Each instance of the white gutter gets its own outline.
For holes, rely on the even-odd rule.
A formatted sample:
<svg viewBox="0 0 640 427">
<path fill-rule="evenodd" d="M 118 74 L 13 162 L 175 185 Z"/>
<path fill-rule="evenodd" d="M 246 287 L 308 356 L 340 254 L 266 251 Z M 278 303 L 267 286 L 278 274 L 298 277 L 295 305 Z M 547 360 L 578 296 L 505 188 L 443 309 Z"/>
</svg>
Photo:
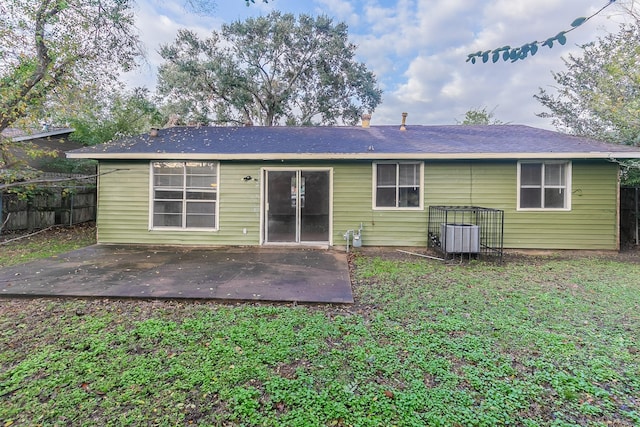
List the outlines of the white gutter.
<svg viewBox="0 0 640 427">
<path fill-rule="evenodd" d="M 480 160 L 547 159 L 640 159 L 640 151 L 636 152 L 569 152 L 509 153 L 389 153 L 383 152 L 369 153 L 280 153 L 221 154 L 211 153 L 82 153 L 66 152 L 67 158 L 106 160 L 250 160 L 255 161 L 278 160 L 392 160 Z"/>
</svg>

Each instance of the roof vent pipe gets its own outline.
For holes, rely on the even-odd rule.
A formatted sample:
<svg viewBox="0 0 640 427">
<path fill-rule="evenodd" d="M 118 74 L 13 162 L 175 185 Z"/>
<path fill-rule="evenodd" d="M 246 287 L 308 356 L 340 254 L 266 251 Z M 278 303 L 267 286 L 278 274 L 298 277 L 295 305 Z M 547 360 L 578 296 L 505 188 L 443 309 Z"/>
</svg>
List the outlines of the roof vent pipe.
<svg viewBox="0 0 640 427">
<path fill-rule="evenodd" d="M 404 112 L 402 114 L 402 122 L 400 127 L 400 131 L 406 131 L 406 119 L 408 115 L 408 113 Z"/>
<path fill-rule="evenodd" d="M 369 128 L 370 126 L 371 114 L 363 114 L 361 117 L 362 121 L 361 124 L 362 128 Z"/>
<path fill-rule="evenodd" d="M 151 128 L 150 131 L 149 136 L 152 137 L 157 137 L 159 132 L 158 128 Z"/>
</svg>

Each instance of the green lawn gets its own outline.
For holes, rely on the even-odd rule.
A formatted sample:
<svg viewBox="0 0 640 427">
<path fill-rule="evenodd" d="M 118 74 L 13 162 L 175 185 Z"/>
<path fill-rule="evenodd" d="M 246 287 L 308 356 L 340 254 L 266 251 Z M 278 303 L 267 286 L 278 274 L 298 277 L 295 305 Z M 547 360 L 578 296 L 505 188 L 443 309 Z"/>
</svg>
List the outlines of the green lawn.
<svg viewBox="0 0 640 427">
<path fill-rule="evenodd" d="M 513 257 L 501 265 L 476 262 L 453 266 L 391 251 L 377 255 L 358 255 L 353 258 L 354 291 L 357 303 L 351 306 L 303 306 L 271 304 L 227 304 L 161 301 L 0 299 L 0 425 L 123 425 L 370 426 L 538 426 L 640 426 L 640 263 L 620 257 L 591 258 Z"/>
<path fill-rule="evenodd" d="M 57 226 L 45 230 L 37 231 L 31 234 L 0 234 L 0 268 L 51 256 L 55 256 L 62 253 L 81 248 L 96 243 L 95 232 L 95 226 L 93 223 L 77 224 L 73 227 Z"/>
</svg>

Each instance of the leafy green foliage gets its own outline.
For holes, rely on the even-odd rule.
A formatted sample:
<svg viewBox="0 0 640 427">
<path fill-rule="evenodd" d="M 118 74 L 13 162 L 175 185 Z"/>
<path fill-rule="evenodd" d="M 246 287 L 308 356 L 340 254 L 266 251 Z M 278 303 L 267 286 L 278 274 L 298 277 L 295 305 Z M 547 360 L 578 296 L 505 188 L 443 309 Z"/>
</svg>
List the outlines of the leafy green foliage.
<svg viewBox="0 0 640 427">
<path fill-rule="evenodd" d="M 52 172 L 72 174 L 78 174 L 91 175 L 96 173 L 97 167 L 97 161 L 90 159 L 70 159 L 55 157 L 42 162 L 42 168 Z"/>
<path fill-rule="evenodd" d="M 500 125 L 505 123 L 500 120 L 495 118 L 494 110 L 487 111 L 487 107 L 478 108 L 469 110 L 465 113 L 465 118 L 461 121 L 456 120 L 457 124 L 462 125 Z"/>
<path fill-rule="evenodd" d="M 633 5 L 627 11 L 635 20 L 633 24 L 622 25 L 617 33 L 608 35 L 584 46 L 581 56 L 570 55 L 565 61 L 566 71 L 552 73 L 557 85 L 554 93 L 541 88 L 535 98 L 550 111 L 538 114 L 538 116 L 552 119 L 552 123 L 558 130 L 573 134 L 611 142 L 632 145 L 640 145 L 640 99 L 638 95 L 640 88 L 640 18 L 634 14 Z M 624 185 L 635 186 L 640 185 L 640 166 L 637 161 L 621 161 L 621 179 Z"/>
<path fill-rule="evenodd" d="M 95 87 L 108 88 L 115 83 L 121 71 L 127 71 L 136 66 L 136 60 L 143 54 L 134 22 L 135 0 L 8 0 L 0 3 L 0 131 L 10 126 L 19 119 L 32 115 L 37 116 L 46 103 L 59 97 L 69 99 L 69 94 L 78 94 Z M 216 8 L 217 2 L 213 0 L 183 0 L 183 4 L 193 12 L 211 14 Z M 65 109 L 64 102 L 57 106 Z"/>
<path fill-rule="evenodd" d="M 19 143 L 14 143 L 11 139 L 0 136 L 0 168 L 2 171 L 0 174 L 0 181 L 5 182 L 12 182 L 9 175 L 17 173 L 11 169 L 24 169 L 28 159 L 32 159 L 44 157 L 53 157 L 57 156 L 57 151 L 41 147 L 34 143 L 26 141 L 22 141 Z M 28 173 L 25 169 L 22 173 Z"/>
<path fill-rule="evenodd" d="M 116 80 L 119 72 L 134 67 L 136 58 L 141 54 L 130 1 L 112 0 L 97 1 L 91 0 L 10 0 L 0 4 L 0 111 L 0 131 L 29 116 L 36 117 L 49 107 L 53 99 L 76 96 L 89 86 L 109 87 Z M 29 172 L 12 154 L 13 141 L 3 138 L 0 142 L 0 165 L 4 170 L 0 181 L 7 183 L 28 179 Z M 12 187 L 10 191 L 18 194 L 22 198 L 31 198 L 42 189 L 26 182 L 22 187 Z M 66 105 L 59 102 L 57 110 L 64 110 Z M 29 148 L 29 155 L 40 154 Z"/>
<path fill-rule="evenodd" d="M 581 17 L 574 19 L 570 25 L 571 28 L 560 32 L 554 36 L 546 38 L 544 41 L 540 42 L 536 40 L 522 45 L 518 47 L 512 47 L 508 45 L 497 48 L 468 54 L 466 62 L 470 62 L 474 64 L 479 60 L 486 64 L 490 59 L 494 64 L 500 60 L 515 62 L 526 59 L 529 55 L 534 56 L 538 51 L 540 47 L 544 47 L 553 48 L 555 42 L 561 45 L 565 45 L 567 41 L 566 34 L 572 31 L 600 13 L 617 0 L 609 0 L 609 2 L 599 10 L 593 14 L 587 17 Z"/>
<path fill-rule="evenodd" d="M 19 200 L 29 200 L 38 195 L 47 194 L 46 189 L 34 184 L 29 184 L 29 181 L 36 179 L 39 174 L 39 172 L 31 168 L 13 168 L 9 169 L 3 169 L 0 174 L 0 188 L 6 185 L 13 185 L 8 188 L 2 188 L 0 191 L 6 192 L 9 194 L 15 194 Z M 21 186 L 16 184 L 24 182 Z"/>
<path fill-rule="evenodd" d="M 612 142 L 633 145 L 640 144 L 640 99 L 638 95 L 640 88 L 640 22 L 633 24 L 621 26 L 618 33 L 608 35 L 584 46 L 581 56 L 570 55 L 565 61 L 566 71 L 553 73 L 553 77 L 557 84 L 555 95 L 541 88 L 535 98 L 550 111 L 538 115 L 550 119 L 558 129 L 574 134 Z"/>
<path fill-rule="evenodd" d="M 364 112 L 371 112 L 381 101 L 381 91 L 377 86 L 375 76 L 366 69 L 365 65 L 354 60 L 355 46 L 347 40 L 347 27 L 344 23 L 335 24 L 326 16 L 314 17 L 273 12 L 266 16 L 223 25 L 221 32 L 214 32 L 210 38 L 202 40 L 193 32 L 181 30 L 174 44 L 163 46 L 160 52 L 165 62 L 160 66 L 158 92 L 164 99 L 167 113 L 178 114 L 183 120 L 206 123 L 275 125 L 279 124 L 300 125 L 347 123 L 354 124 Z"/>
<path fill-rule="evenodd" d="M 619 32 L 599 39 L 583 47 L 583 52 L 581 56 L 570 55 L 565 61 L 566 71 L 553 73 L 553 77 L 557 84 L 555 94 L 541 88 L 534 97 L 550 111 L 538 114 L 538 116 L 552 119 L 552 124 L 562 131 L 577 135 L 628 145 L 640 145 L 640 99 L 637 95 L 640 89 L 640 21 L 633 24 L 621 26 Z M 624 185 L 635 186 L 640 185 L 640 166 L 637 161 L 620 161 L 622 173 L 621 178 Z"/>
<path fill-rule="evenodd" d="M 107 84 L 115 80 L 119 71 L 131 69 L 140 53 L 138 37 L 134 29 L 134 19 L 130 2 L 117 0 L 96 1 L 90 0 L 51 1 L 46 0 L 10 0 L 0 5 L 0 50 L 3 54 L 0 63 L 0 131 L 34 110 L 40 108 L 47 99 L 60 92 L 72 92 L 88 82 Z"/>
<path fill-rule="evenodd" d="M 524 257 L 511 259 L 503 265 L 477 264 L 461 266 L 397 257 L 355 256 L 353 276 L 357 304 L 348 307 L 202 303 L 163 301 L 58 300 L 7 300 L 0 323 L 0 420 L 17 424 L 107 424 L 295 426 L 464 425 L 637 425 L 640 421 L 637 391 L 640 387 L 640 307 L 637 262 L 583 257 L 574 259 Z"/>
<path fill-rule="evenodd" d="M 640 161 L 636 160 L 626 160 L 620 162 L 621 168 L 621 177 L 620 175 L 621 183 L 624 185 L 632 187 L 640 187 Z"/>
<path fill-rule="evenodd" d="M 80 102 L 79 109 L 70 117 L 62 117 L 62 120 L 68 120 L 70 124 L 75 130 L 69 138 L 87 145 L 93 145 L 106 142 L 118 138 L 147 132 L 152 126 L 160 126 L 166 121 L 154 104 L 150 99 L 148 90 L 143 88 L 137 88 L 132 91 L 121 93 L 115 92 L 105 97 L 86 97 Z"/>
</svg>

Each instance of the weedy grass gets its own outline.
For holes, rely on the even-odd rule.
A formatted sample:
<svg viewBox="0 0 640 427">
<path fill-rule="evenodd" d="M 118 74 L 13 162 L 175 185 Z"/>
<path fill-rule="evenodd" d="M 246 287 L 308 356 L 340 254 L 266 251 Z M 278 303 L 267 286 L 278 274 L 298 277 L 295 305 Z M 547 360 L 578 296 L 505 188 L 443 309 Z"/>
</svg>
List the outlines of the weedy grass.
<svg viewBox="0 0 640 427">
<path fill-rule="evenodd" d="M 66 252 L 88 246 L 96 242 L 95 233 L 95 227 L 93 223 L 77 224 L 72 227 L 57 226 L 42 232 L 37 232 L 31 235 L 5 234 L 0 236 L 0 267 L 4 267 L 8 266 L 57 255 Z"/>
<path fill-rule="evenodd" d="M 481 263 L 450 265 L 407 257 L 362 256 L 354 257 L 352 275 L 357 303 L 352 306 L 305 306 L 265 304 L 225 304 L 164 301 L 69 300 L 0 300 L 0 422 L 6 425 L 142 425 L 351 426 L 482 426 L 505 425 L 541 426 L 640 425 L 640 264 L 595 258 L 556 259 L 522 257 L 498 265 Z"/>
</svg>

